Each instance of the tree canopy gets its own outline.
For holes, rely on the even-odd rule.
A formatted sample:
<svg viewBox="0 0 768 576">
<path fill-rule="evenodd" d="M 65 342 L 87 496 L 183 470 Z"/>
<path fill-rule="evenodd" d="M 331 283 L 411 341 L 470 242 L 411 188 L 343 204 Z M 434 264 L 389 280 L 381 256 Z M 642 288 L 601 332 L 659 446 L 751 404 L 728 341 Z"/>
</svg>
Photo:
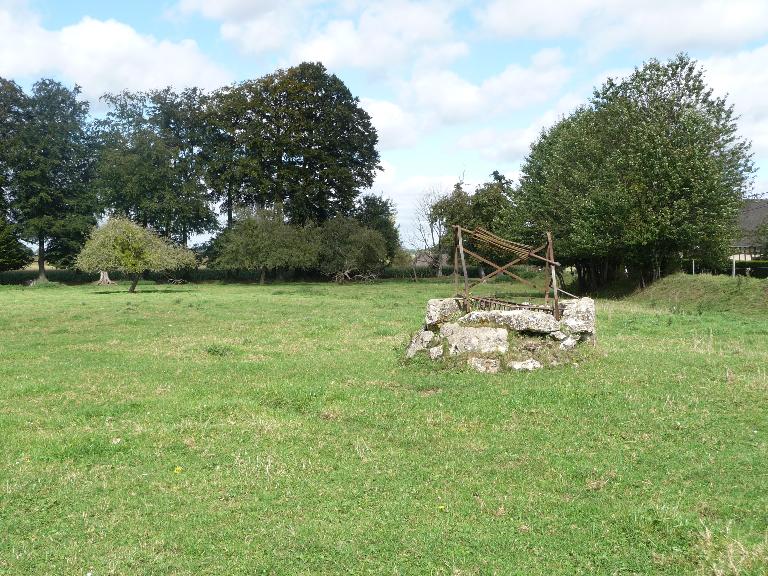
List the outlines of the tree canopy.
<svg viewBox="0 0 768 576">
<path fill-rule="evenodd" d="M 72 90 L 53 80 L 40 80 L 33 85 L 31 94 L 27 95 L 13 82 L 2 80 L 0 86 L 0 177 L 8 198 L 10 216 L 20 237 L 37 244 L 40 279 L 45 279 L 45 260 L 68 263 L 82 244 L 86 234 L 95 222 L 96 201 L 88 184 L 93 163 L 93 144 L 88 117 L 88 102 L 79 99 L 80 89 L 76 85 Z"/>
<path fill-rule="evenodd" d="M 319 224 L 337 215 L 350 216 L 361 190 L 372 185 L 376 171 L 380 168 L 376 132 L 369 116 L 343 82 L 319 63 L 304 63 L 217 91 L 210 100 L 208 112 L 211 163 L 208 176 L 212 187 L 223 202 L 231 224 L 232 207 L 237 201 L 254 208 L 270 208 L 280 203 L 289 222 L 300 225 L 311 223 Z"/>
<path fill-rule="evenodd" d="M 94 230 L 76 260 L 76 264 L 79 269 L 90 272 L 105 271 L 126 273 L 133 281 L 128 291 L 134 292 L 141 275 L 146 271 L 167 271 L 195 267 L 196 263 L 193 253 L 185 248 L 171 244 L 150 231 L 125 218 L 112 218 L 104 225 Z"/>
<path fill-rule="evenodd" d="M 103 206 L 109 213 L 130 218 L 144 226 L 150 226 L 162 235 L 186 245 L 191 234 L 214 230 L 217 225 L 204 177 L 206 173 L 206 131 L 203 108 L 204 97 L 198 89 L 190 88 L 178 93 L 168 88 L 146 92 L 107 94 L 102 99 L 110 106 L 107 115 L 99 124 L 101 147 L 96 174 L 96 186 L 100 193 Z"/>
<path fill-rule="evenodd" d="M 206 93 L 194 87 L 178 91 L 169 88 L 138 92 L 125 91 L 102 96 L 107 112 L 91 123 L 88 104 L 80 98 L 80 87 L 69 88 L 46 78 L 35 83 L 29 96 L 13 81 L 0 79 L 0 211 L 4 214 L 3 235 L 7 253 L 20 239 L 37 244 L 41 279 L 46 260 L 70 267 L 99 216 L 125 218 L 185 246 L 192 235 L 218 230 L 217 210 L 226 215 L 227 228 L 236 224 L 235 211 L 250 210 L 252 216 L 218 244 L 220 265 L 247 258 L 265 270 L 303 265 L 284 257 L 289 247 L 305 240 L 303 226 L 318 226 L 335 217 L 351 217 L 386 237 L 386 254 L 391 261 L 400 246 L 392 202 L 374 194 L 359 198 L 363 190 L 370 187 L 380 166 L 376 132 L 371 119 L 344 83 L 320 63 L 305 63 Z M 316 244 L 304 244 L 302 248 L 316 264 Z M 243 244 L 246 237 L 262 247 L 257 251 Z M 13 259 L 28 254 L 20 243 Z"/>
<path fill-rule="evenodd" d="M 623 80 L 608 79 L 594 94 L 590 102 L 545 131 L 533 145 L 522 169 L 521 185 L 514 195 L 514 217 L 507 220 L 508 233 L 530 243 L 550 229 L 554 233 L 558 258 L 576 265 L 583 289 L 611 280 L 625 268 L 640 278 L 650 280 L 672 269 L 683 255 L 714 263 L 724 257 L 734 234 L 735 220 L 743 196 L 750 190 L 753 171 L 749 143 L 738 136 L 735 112 L 724 98 L 716 97 L 704 81 L 702 69 L 685 54 L 664 63 L 652 59 Z"/>
<path fill-rule="evenodd" d="M 33 254 L 31 250 L 18 240 L 12 225 L 5 218 L 0 215 L 0 272 L 22 268 L 32 262 L 33 258 Z"/>
</svg>

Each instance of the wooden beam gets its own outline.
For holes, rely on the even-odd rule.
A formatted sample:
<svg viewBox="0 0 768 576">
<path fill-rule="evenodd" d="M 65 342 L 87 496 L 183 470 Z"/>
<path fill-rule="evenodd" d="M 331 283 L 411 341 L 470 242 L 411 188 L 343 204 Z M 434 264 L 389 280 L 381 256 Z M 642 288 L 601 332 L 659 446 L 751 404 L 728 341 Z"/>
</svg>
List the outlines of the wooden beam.
<svg viewBox="0 0 768 576">
<path fill-rule="evenodd" d="M 462 252 L 465 252 L 471 256 L 485 263 L 494 268 L 499 269 L 500 267 L 494 263 L 471 251 L 471 250 L 464 248 Z M 503 270 L 503 273 L 521 282 L 530 286 L 535 287 L 535 285 L 527 280 L 507 270 Z"/>
<path fill-rule="evenodd" d="M 496 270 L 488 274 L 482 279 L 477 281 L 470 285 L 470 289 L 477 285 L 483 283 L 501 273 L 502 273 L 509 268 L 525 260 L 525 256 L 521 256 L 516 259 L 506 264 L 500 268 L 496 265 Z M 546 247 L 546 243 L 535 250 L 538 251 Z"/>
<path fill-rule="evenodd" d="M 464 231 L 472 237 L 488 243 L 500 248 L 514 253 L 521 254 L 518 250 L 522 248 L 524 253 L 527 250 L 531 251 L 529 257 L 537 259 L 546 263 L 550 263 L 556 266 L 560 266 L 559 262 L 554 261 L 554 257 L 550 258 L 538 255 L 536 252 L 541 249 L 534 250 L 530 247 L 525 245 L 514 243 L 515 247 L 510 246 L 510 243 L 499 237 L 487 232 L 479 232 L 461 228 Z"/>
</svg>

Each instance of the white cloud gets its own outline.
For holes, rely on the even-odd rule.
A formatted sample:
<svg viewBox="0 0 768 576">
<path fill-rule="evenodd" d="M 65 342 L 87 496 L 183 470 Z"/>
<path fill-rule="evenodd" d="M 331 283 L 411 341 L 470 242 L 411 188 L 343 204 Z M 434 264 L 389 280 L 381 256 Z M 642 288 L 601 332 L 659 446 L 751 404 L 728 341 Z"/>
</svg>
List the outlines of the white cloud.
<svg viewBox="0 0 768 576">
<path fill-rule="evenodd" d="M 668 50 L 683 49 L 733 47 L 761 38 L 768 30 L 768 3 L 763 0 L 647 0 L 640 2 L 633 0 L 543 0 L 533 3 L 520 0 L 493 0 L 476 12 L 477 21 L 487 30 L 501 37 L 547 39 L 569 37 L 584 39 L 589 50 L 604 53 L 616 47 L 625 46 Z"/>
<path fill-rule="evenodd" d="M 528 67 L 514 64 L 478 83 L 469 82 L 451 70 L 416 70 L 411 80 L 400 84 L 397 101 L 369 98 L 362 98 L 361 103 L 371 116 L 380 138 L 381 149 L 386 150 L 415 146 L 425 136 L 449 126 L 490 119 L 506 113 L 553 100 L 570 77 L 571 71 L 562 64 L 562 53 L 558 50 L 546 49 L 534 55 Z"/>
<path fill-rule="evenodd" d="M 380 0 L 373 2 L 359 2 L 352 0 L 330 3 L 314 0 L 286 0 L 282 2 L 238 0 L 211 2 L 207 0 L 180 0 L 173 11 L 180 14 L 197 14 L 219 22 L 222 37 L 238 46 L 245 53 L 260 54 L 272 51 L 283 51 L 291 63 L 301 61 L 321 61 L 330 68 L 356 68 L 381 72 L 398 65 L 422 62 L 433 64 L 450 62 L 467 53 L 467 44 L 453 39 L 452 19 L 455 1 Z"/>
<path fill-rule="evenodd" d="M 330 20 L 318 34 L 299 44 L 292 52 L 295 60 L 319 60 L 333 67 L 350 67 L 368 69 L 383 69 L 417 59 L 436 59 L 444 60 L 458 57 L 466 53 L 466 46 L 460 42 L 453 41 L 452 19 L 453 9 L 450 2 L 416 2 L 409 0 L 392 0 L 385 2 L 368 3 L 355 19 Z"/>
<path fill-rule="evenodd" d="M 284 11 L 276 10 L 264 14 L 261 18 L 239 22 L 226 22 L 220 26 L 221 36 L 227 40 L 232 41 L 239 46 L 242 51 L 253 54 L 258 54 L 279 49 L 290 41 L 292 34 L 292 28 L 290 15 Z"/>
<path fill-rule="evenodd" d="M 228 82 L 228 74 L 203 54 L 194 41 L 168 42 L 140 34 L 128 25 L 112 20 L 103 21 L 86 17 L 76 24 L 56 30 L 49 30 L 42 27 L 35 16 L 18 3 L 0 6 L 0 75 L 11 77 L 28 77 L 51 75 L 82 86 L 84 95 L 94 101 L 105 92 L 126 89 L 138 90 L 168 86 L 197 86 L 209 88 Z"/>
<path fill-rule="evenodd" d="M 740 116 L 738 123 L 740 133 L 752 140 L 756 161 L 768 169 L 768 100 L 765 95 L 768 94 L 768 44 L 749 50 L 742 51 L 735 54 L 717 56 L 702 60 L 701 64 L 705 68 L 708 82 L 719 96 L 727 96 L 727 101 L 734 105 L 736 114 Z M 766 176 L 758 174 L 764 181 Z"/>
<path fill-rule="evenodd" d="M 386 150 L 408 147 L 416 143 L 423 128 L 422 119 L 415 115 L 406 111 L 395 103 L 385 100 L 362 98 L 360 104 L 371 116 L 373 124 L 376 129 L 379 139 L 380 148 Z"/>
<path fill-rule="evenodd" d="M 571 71 L 562 62 L 562 53 L 558 50 L 545 49 L 534 55 L 529 66 L 512 64 L 498 74 L 491 76 L 477 84 L 468 81 L 450 70 L 417 71 L 410 83 L 404 86 L 402 101 L 411 103 L 424 114 L 434 117 L 436 124 L 448 124 L 468 121 L 483 117 L 487 118 L 503 112 L 523 109 L 532 105 L 544 103 L 556 97 L 571 75 Z"/>
<path fill-rule="evenodd" d="M 206 18 L 219 20 L 226 19 L 237 20 L 248 19 L 258 17 L 273 10 L 276 3 L 271 0 L 217 0 L 213 2 L 209 0 L 180 0 L 175 9 L 181 13 L 199 13 Z"/>
<path fill-rule="evenodd" d="M 417 73 L 408 84 L 404 86 L 404 92 L 403 101 L 420 110 L 424 114 L 435 116 L 440 122 L 451 123 L 465 121 L 475 116 L 482 107 L 483 97 L 481 87 L 464 79 L 454 72 L 449 70 L 437 70 Z"/>
<path fill-rule="evenodd" d="M 584 101 L 583 97 L 575 92 L 571 92 L 562 96 L 553 107 L 524 127 L 504 130 L 493 128 L 486 128 L 469 133 L 460 138 L 456 144 L 459 149 L 475 151 L 483 157 L 496 163 L 502 163 L 510 165 L 517 165 L 522 162 L 529 150 L 531 145 L 539 136 L 542 129 L 552 126 L 561 118 L 577 108 Z"/>
</svg>

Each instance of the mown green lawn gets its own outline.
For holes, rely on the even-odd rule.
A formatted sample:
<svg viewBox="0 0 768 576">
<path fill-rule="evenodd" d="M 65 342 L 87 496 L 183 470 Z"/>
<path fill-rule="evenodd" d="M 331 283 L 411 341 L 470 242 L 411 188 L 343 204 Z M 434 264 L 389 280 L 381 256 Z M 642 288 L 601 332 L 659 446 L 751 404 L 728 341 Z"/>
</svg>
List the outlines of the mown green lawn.
<svg viewBox="0 0 768 576">
<path fill-rule="evenodd" d="M 598 302 L 599 343 L 585 362 L 526 374 L 485 375 L 402 360 L 404 346 L 421 321 L 426 298 L 450 295 L 452 285 L 421 282 L 344 286 L 322 284 L 141 286 L 133 296 L 122 287 L 0 288 L 0 574 L 388 574 L 766 574 L 768 560 L 768 315 L 667 307 L 657 299 Z"/>
</svg>

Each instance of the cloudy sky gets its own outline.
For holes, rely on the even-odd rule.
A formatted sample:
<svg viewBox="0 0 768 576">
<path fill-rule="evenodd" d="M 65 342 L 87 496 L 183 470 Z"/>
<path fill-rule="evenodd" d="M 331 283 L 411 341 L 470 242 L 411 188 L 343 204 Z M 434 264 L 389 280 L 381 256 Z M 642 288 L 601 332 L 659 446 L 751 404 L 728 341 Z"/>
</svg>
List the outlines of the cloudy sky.
<svg viewBox="0 0 768 576">
<path fill-rule="evenodd" d="M 69 84 L 78 83 L 98 110 L 98 96 L 107 91 L 193 85 L 209 89 L 305 61 L 321 61 L 347 84 L 373 118 L 379 134 L 383 167 L 374 189 L 397 202 L 399 223 L 407 241 L 411 233 L 414 203 L 427 189 L 448 188 L 461 178 L 472 188 L 496 169 L 514 179 L 529 146 L 540 130 L 584 101 L 607 76 L 621 76 L 651 57 L 663 59 L 685 50 L 701 62 L 715 91 L 728 95 L 741 117 L 741 132 L 752 140 L 759 172 L 755 191 L 768 193 L 768 0 L 469 0 L 416 1 L 310 0 L 0 0 L 0 75 L 28 86 L 39 77 L 53 77 Z"/>
</svg>

